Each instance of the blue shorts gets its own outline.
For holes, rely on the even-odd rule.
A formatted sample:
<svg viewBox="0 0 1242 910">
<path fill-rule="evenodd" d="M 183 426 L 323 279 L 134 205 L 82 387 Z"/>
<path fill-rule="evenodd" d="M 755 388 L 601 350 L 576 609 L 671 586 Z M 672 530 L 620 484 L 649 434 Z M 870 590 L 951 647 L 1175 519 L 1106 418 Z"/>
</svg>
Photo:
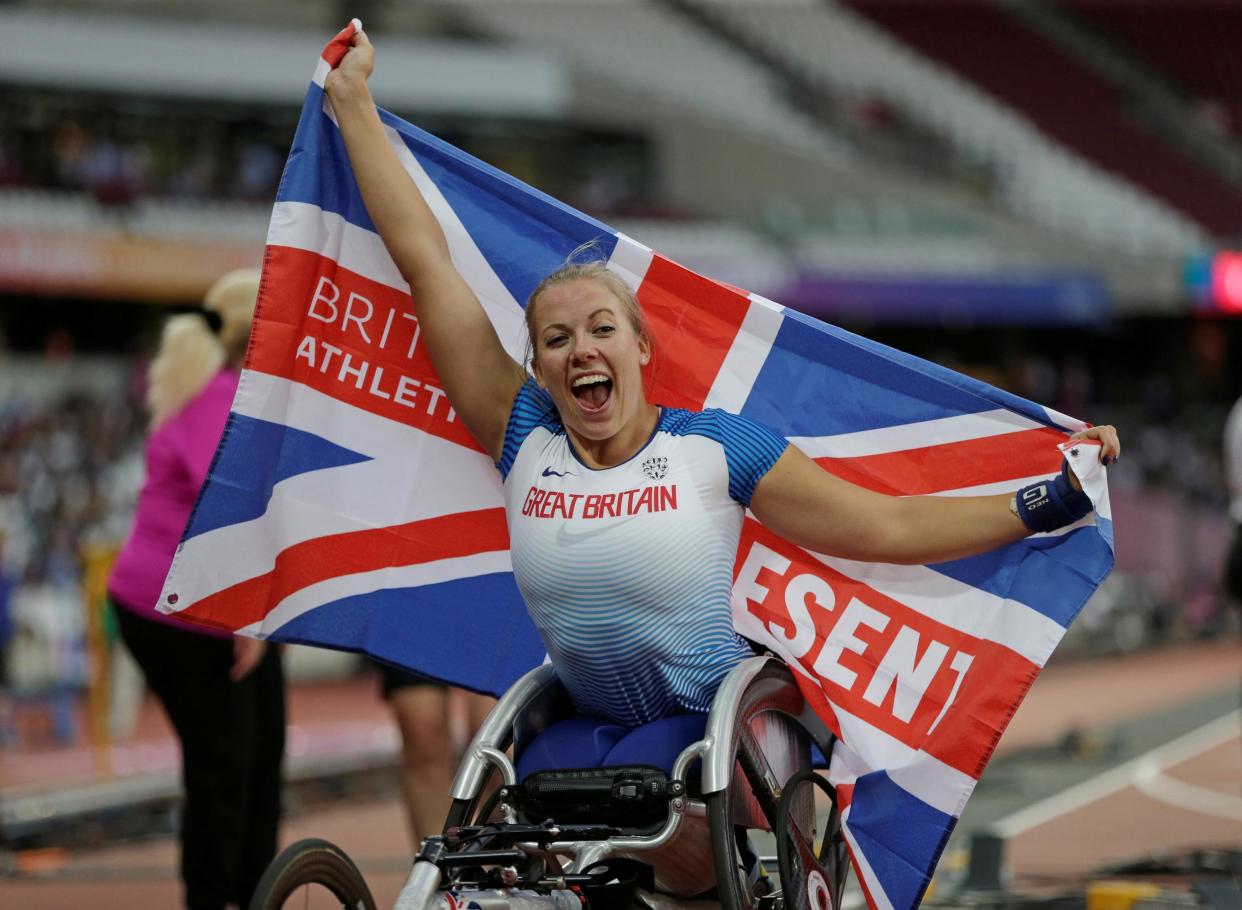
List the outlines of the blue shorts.
<svg viewBox="0 0 1242 910">
<path fill-rule="evenodd" d="M 646 765 L 662 768 L 670 777 L 675 759 L 688 745 L 704 737 L 707 714 L 684 714 L 666 717 L 638 727 L 625 727 L 597 717 L 581 715 L 556 722 L 537 735 L 518 758 L 516 770 L 519 782 L 537 771 L 632 765 Z"/>
</svg>

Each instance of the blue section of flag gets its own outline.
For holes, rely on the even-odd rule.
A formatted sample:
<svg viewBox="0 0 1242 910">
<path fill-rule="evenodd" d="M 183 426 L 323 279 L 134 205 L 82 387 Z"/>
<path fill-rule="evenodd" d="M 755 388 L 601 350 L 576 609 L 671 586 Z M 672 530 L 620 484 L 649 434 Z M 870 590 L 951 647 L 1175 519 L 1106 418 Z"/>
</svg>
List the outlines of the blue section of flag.
<svg viewBox="0 0 1242 910">
<path fill-rule="evenodd" d="M 233 412 L 229 417 L 211 472 L 211 482 L 205 486 L 183 537 L 183 541 L 215 529 L 255 519 L 264 514 L 274 486 L 284 480 L 301 474 L 370 460 L 370 456 L 350 450 L 311 433 L 276 423 L 249 417 Z"/>
<path fill-rule="evenodd" d="M 1044 408 L 937 365 L 787 309 L 776 338 L 741 413 L 766 424 L 786 436 L 828 436 L 1007 408 L 1045 425 L 1051 425 Z"/>
<path fill-rule="evenodd" d="M 501 693 L 526 671 L 542 662 L 546 651 L 525 611 L 514 611 L 511 605 L 521 599 L 511 573 L 496 573 L 409 588 L 384 589 L 322 604 L 283 625 L 273 637 L 281 641 L 322 645 L 325 641 L 343 649 L 362 651 L 378 659 L 401 666 L 416 667 L 418 672 L 441 681 L 489 693 Z M 463 641 L 462 630 L 471 630 Z"/>
<path fill-rule="evenodd" d="M 927 889 L 933 869 L 957 819 L 923 802 L 900 787 L 883 770 L 861 776 L 856 781 L 847 821 L 849 831 L 878 880 L 883 883 L 885 896 L 896 910 L 908 910 L 918 905 Z"/>
<path fill-rule="evenodd" d="M 384 113 L 385 122 L 396 129 L 448 202 L 484 257 L 518 304 L 523 306 L 541 279 L 566 262 L 571 253 L 588 242 L 594 246 L 584 253 L 585 259 L 609 259 L 618 240 L 614 230 L 525 185 L 432 136 Z"/>
<path fill-rule="evenodd" d="M 607 260 L 618 243 L 614 229 L 528 187 L 508 175 L 382 110 L 381 120 L 396 131 L 437 186 L 498 277 L 521 306 L 539 282 L 585 243 L 595 244 L 585 257 Z M 303 202 L 342 216 L 348 222 L 366 230 L 375 231 L 357 187 L 340 134 L 322 108 L 324 92 L 312 84 L 277 197 L 279 201 Z"/>
<path fill-rule="evenodd" d="M 959 581 L 1000 597 L 1023 603 L 1066 628 L 1112 567 L 1114 558 L 1110 537 L 1107 542 L 1089 525 L 1061 535 L 1032 537 L 1006 547 L 963 559 L 937 564 L 931 568 Z"/>
<path fill-rule="evenodd" d="M 277 202 L 299 202 L 313 205 L 341 216 L 350 223 L 371 231 L 375 229 L 363 202 L 338 130 L 323 109 L 324 96 L 322 90 L 312 83 L 277 194 Z"/>
</svg>

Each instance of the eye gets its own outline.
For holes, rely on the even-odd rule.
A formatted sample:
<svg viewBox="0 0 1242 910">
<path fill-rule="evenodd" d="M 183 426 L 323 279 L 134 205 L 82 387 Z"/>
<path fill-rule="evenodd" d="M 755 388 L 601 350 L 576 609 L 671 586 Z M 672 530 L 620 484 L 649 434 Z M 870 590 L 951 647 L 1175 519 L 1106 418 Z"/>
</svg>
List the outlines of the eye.
<svg viewBox="0 0 1242 910">
<path fill-rule="evenodd" d="M 551 348 L 563 345 L 567 341 L 568 336 L 562 333 L 558 333 L 550 336 L 545 339 L 544 345 Z"/>
<path fill-rule="evenodd" d="M 594 330 L 595 334 L 611 335 L 616 331 L 615 326 L 608 324 L 603 324 L 598 326 Z"/>
</svg>

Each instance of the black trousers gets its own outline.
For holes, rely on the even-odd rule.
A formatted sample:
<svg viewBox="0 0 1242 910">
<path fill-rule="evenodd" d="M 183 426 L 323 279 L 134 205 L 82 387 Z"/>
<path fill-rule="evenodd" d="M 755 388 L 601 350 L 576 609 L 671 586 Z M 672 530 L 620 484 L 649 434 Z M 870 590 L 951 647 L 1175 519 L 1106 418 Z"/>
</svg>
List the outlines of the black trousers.
<svg viewBox="0 0 1242 910">
<path fill-rule="evenodd" d="M 243 679 L 234 683 L 228 676 L 233 659 L 233 640 L 215 638 L 143 618 L 114 604 L 121 636 L 164 708 L 182 744 L 184 802 L 181 825 L 181 871 L 188 910 L 220 910 L 231 902 L 244 910 L 259 879 L 276 852 L 280 813 L 285 725 L 284 678 L 278 647 L 269 647 L 260 663 Z"/>
</svg>

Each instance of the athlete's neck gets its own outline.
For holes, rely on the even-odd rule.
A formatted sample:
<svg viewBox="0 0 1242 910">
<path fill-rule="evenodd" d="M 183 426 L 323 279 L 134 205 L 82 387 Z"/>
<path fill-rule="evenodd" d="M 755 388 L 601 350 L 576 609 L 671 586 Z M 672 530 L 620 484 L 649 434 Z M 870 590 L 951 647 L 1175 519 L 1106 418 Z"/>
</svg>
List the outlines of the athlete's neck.
<svg viewBox="0 0 1242 910">
<path fill-rule="evenodd" d="M 629 460 L 645 446 L 654 433 L 660 417 L 660 407 L 649 402 L 643 402 L 641 409 L 620 431 L 607 439 L 597 440 L 583 438 L 572 429 L 567 427 L 567 432 L 578 456 L 589 467 L 595 469 L 610 468 Z"/>
</svg>

